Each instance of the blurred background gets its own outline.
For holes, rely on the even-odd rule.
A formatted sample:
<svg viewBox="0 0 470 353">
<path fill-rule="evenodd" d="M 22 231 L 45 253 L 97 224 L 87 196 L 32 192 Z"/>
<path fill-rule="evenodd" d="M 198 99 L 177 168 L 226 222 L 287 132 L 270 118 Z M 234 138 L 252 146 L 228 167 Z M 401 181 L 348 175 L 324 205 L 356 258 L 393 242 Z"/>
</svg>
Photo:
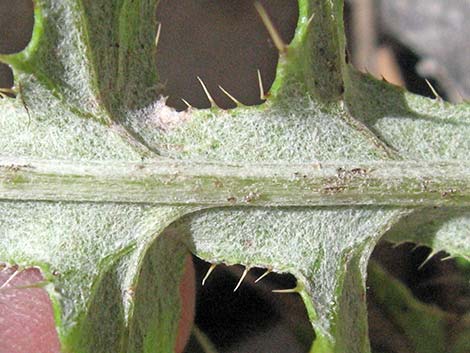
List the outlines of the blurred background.
<svg viewBox="0 0 470 353">
<path fill-rule="evenodd" d="M 209 103 L 196 77 L 201 77 L 219 106 L 229 109 L 234 103 L 218 88 L 219 84 L 246 105 L 260 104 L 257 70 L 261 72 L 266 92 L 273 82 L 277 63 L 277 51 L 253 6 L 253 0 L 161 0 L 157 17 L 162 27 L 156 61 L 167 104 L 179 110 L 187 108 L 182 99 L 199 108 L 209 108 Z M 457 103 L 470 98 L 470 0 L 348 0 L 345 5 L 345 21 L 350 61 L 358 68 L 418 94 L 434 98 L 436 94 L 446 100 Z M 454 259 L 446 260 L 447 254 L 439 253 L 428 259 L 431 249 L 408 244 L 396 247 L 384 242 L 379 244 L 372 255 L 369 277 L 377 279 L 377 267 L 385 272 L 385 282 L 371 281 L 368 285 L 369 328 L 373 351 L 379 353 L 419 353 L 411 327 L 419 327 L 432 308 L 438 310 L 446 325 L 445 345 L 450 353 L 460 332 L 470 331 L 470 267 L 468 262 Z M 255 285 L 254 280 L 263 273 L 264 269 L 253 269 L 236 293 L 232 292 L 244 269 L 240 266 L 218 266 L 203 288 L 200 284 L 210 265 L 194 257 L 198 285 L 195 329 L 186 352 L 263 353 L 275 352 L 292 353 L 308 352 L 314 336 L 301 300 L 294 294 L 275 294 L 271 290 L 295 287 L 295 278 L 289 275 L 271 274 Z M 0 0 L 0 53 L 11 53 L 21 51 L 28 43 L 34 23 L 32 0 Z M 284 40 L 289 43 L 294 34 L 298 13 L 296 0 L 263 0 L 263 4 Z M 404 318 L 384 302 L 378 283 L 383 287 L 404 288 L 408 296 L 397 298 L 408 311 L 421 302 L 425 307 Z M 14 82 L 11 70 L 0 63 L 0 87 L 12 87 Z"/>
</svg>

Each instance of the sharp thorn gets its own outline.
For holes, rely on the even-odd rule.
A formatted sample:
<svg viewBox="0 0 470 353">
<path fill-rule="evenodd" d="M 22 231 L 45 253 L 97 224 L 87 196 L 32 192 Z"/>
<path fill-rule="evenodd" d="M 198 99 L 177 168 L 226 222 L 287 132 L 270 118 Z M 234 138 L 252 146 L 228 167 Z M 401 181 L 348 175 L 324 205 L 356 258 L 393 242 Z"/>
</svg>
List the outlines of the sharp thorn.
<svg viewBox="0 0 470 353">
<path fill-rule="evenodd" d="M 284 289 L 272 290 L 273 293 L 296 293 L 298 292 L 298 288 L 296 287 L 294 288 L 288 289 Z"/>
<path fill-rule="evenodd" d="M 236 292 L 242 283 L 248 273 L 248 270 L 249 272 L 250 268 L 245 268 L 244 272 L 243 272 L 241 277 L 233 291 L 234 292 Z"/>
<path fill-rule="evenodd" d="M 211 264 L 211 265 L 208 270 L 202 281 L 202 286 L 204 286 L 206 281 L 217 265 L 215 264 Z"/>
<path fill-rule="evenodd" d="M 420 244 L 416 244 L 411 250 L 411 252 L 413 252 L 417 250 L 421 245 Z"/>
<path fill-rule="evenodd" d="M 0 88 L 0 97 L 3 98 L 9 98 L 11 97 L 7 95 L 10 94 L 16 95 L 18 92 L 16 90 L 9 88 Z"/>
<path fill-rule="evenodd" d="M 454 258 L 454 256 L 450 255 L 448 256 L 446 256 L 440 259 L 441 262 L 450 260 Z"/>
<path fill-rule="evenodd" d="M 309 24 L 311 24 L 313 20 L 315 15 L 313 14 L 312 14 L 307 21 L 306 25 L 307 27 L 311 25 Z"/>
<path fill-rule="evenodd" d="M 29 109 L 24 99 L 24 95 L 23 94 L 21 82 L 19 82 L 18 85 L 18 90 L 20 99 L 23 106 L 28 116 L 28 127 L 32 119 L 30 113 Z"/>
<path fill-rule="evenodd" d="M 21 271 L 20 270 L 16 270 L 0 287 L 0 289 L 2 289 L 6 287 Z"/>
<path fill-rule="evenodd" d="M 5 93 L 16 94 L 18 93 L 17 90 L 10 88 L 0 88 L 0 92 Z"/>
<path fill-rule="evenodd" d="M 267 269 L 265 273 L 262 274 L 259 278 L 254 281 L 254 283 L 258 283 L 260 281 L 265 277 L 273 271 L 269 269 Z"/>
<path fill-rule="evenodd" d="M 425 79 L 425 81 L 428 86 L 432 92 L 435 97 L 438 101 L 442 101 L 443 100 L 441 96 L 437 93 L 437 91 L 428 79 Z"/>
<path fill-rule="evenodd" d="M 183 103 L 185 103 L 188 109 L 192 109 L 193 107 L 188 101 L 182 98 L 180 98 Z"/>
<path fill-rule="evenodd" d="M 244 105 L 239 101 L 232 95 L 221 86 L 220 85 L 218 86 L 221 91 L 225 94 L 238 106 Z"/>
<path fill-rule="evenodd" d="M 211 107 L 217 106 L 213 98 L 210 94 L 207 88 L 202 79 L 198 76 L 197 77 L 197 78 L 201 85 L 211 105 Z"/>
<path fill-rule="evenodd" d="M 436 252 L 432 251 L 430 253 L 420 266 L 419 265 L 418 270 L 421 270 L 431 259 L 433 257 L 436 255 Z"/>
<path fill-rule="evenodd" d="M 258 78 L 258 82 L 260 91 L 260 99 L 264 101 L 267 98 L 264 92 L 264 88 L 261 73 L 259 69 L 257 71 Z"/>
<path fill-rule="evenodd" d="M 158 23 L 156 36 L 155 39 L 155 47 L 158 48 L 159 41 L 160 39 L 162 24 L 160 23 Z"/>
<path fill-rule="evenodd" d="M 254 4 L 254 5 L 259 15 L 270 35 L 274 43 L 280 54 L 285 54 L 287 50 L 287 46 L 284 42 L 279 34 L 270 18 L 262 4 L 257 1 Z"/>
</svg>

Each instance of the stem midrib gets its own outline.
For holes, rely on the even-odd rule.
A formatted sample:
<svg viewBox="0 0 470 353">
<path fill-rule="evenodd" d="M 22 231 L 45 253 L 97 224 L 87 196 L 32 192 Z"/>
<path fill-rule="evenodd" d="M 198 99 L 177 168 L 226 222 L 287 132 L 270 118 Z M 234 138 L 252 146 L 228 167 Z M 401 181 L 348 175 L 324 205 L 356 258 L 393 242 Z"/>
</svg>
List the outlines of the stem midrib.
<svg viewBox="0 0 470 353">
<path fill-rule="evenodd" d="M 451 162 L 405 161 L 362 162 L 358 163 L 333 161 L 307 164 L 269 164 L 247 165 L 194 163 L 166 160 L 158 160 L 140 163 L 131 163 L 115 161 L 97 162 L 73 162 L 50 160 L 32 160 L 9 158 L 0 158 L 0 200 L 26 200 L 80 202 L 110 202 L 223 206 L 300 206 L 375 205 L 408 207 L 437 206 L 470 207 L 470 163 L 458 161 Z"/>
</svg>

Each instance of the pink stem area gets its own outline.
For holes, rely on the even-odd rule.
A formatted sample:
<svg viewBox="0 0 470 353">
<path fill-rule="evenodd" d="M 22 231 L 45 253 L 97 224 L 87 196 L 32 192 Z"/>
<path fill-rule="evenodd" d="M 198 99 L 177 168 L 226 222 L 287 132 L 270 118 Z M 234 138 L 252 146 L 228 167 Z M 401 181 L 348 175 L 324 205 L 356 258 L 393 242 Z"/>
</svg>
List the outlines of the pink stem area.
<svg viewBox="0 0 470 353">
<path fill-rule="evenodd" d="M 28 268 L 20 271 L 17 266 L 5 268 L 0 268 L 0 353 L 60 353 L 60 345 L 54 321 L 52 305 L 46 290 L 38 286 L 44 279 L 38 268 Z M 175 353 L 182 353 L 189 338 L 194 318 L 195 306 L 195 273 L 191 258 L 188 254 L 186 259 L 185 270 L 180 287 L 180 295 L 182 303 L 182 310 L 175 350 Z"/>
<path fill-rule="evenodd" d="M 31 286 L 44 280 L 40 271 L 35 268 L 29 268 L 21 271 L 16 267 L 10 267 L 0 271 L 0 353 L 60 353 L 60 346 L 54 322 L 52 304 L 47 293 L 43 288 Z"/>
<path fill-rule="evenodd" d="M 187 254 L 185 261 L 185 268 L 183 276 L 179 286 L 180 298 L 182 304 L 181 315 L 178 327 L 178 333 L 175 348 L 175 353 L 182 353 L 190 337 L 191 332 L 195 316 L 195 301 L 196 293 L 195 274 L 195 270 L 191 256 Z"/>
</svg>

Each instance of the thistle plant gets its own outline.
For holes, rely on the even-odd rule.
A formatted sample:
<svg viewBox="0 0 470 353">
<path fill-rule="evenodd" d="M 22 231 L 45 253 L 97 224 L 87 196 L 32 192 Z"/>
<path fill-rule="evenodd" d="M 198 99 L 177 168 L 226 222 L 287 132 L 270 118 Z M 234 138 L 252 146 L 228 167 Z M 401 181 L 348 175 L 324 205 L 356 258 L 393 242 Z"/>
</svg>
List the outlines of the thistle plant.
<svg viewBox="0 0 470 353">
<path fill-rule="evenodd" d="M 292 43 L 283 43 L 263 6 L 256 6 L 280 54 L 274 83 L 268 93 L 259 72 L 260 93 L 265 102 L 258 106 L 245 106 L 222 87 L 238 107 L 226 111 L 214 105 L 209 109 L 186 108 L 182 113 L 168 107 L 158 95 L 161 84 L 155 63 L 159 34 L 166 29 L 157 23 L 158 0 L 111 1 L 103 0 L 35 0 L 34 27 L 31 43 L 19 54 L 0 55 L 0 60 L 14 68 L 16 96 L 0 98 L 0 260 L 5 266 L 38 267 L 54 309 L 55 323 L 63 352 L 173 352 L 181 306 L 178 290 L 188 252 L 214 264 L 242 264 L 245 268 L 262 267 L 270 271 L 294 274 L 298 285 L 286 291 L 303 299 L 316 336 L 311 352 L 369 353 L 365 296 L 365 278 L 369 255 L 381 238 L 398 244 L 409 241 L 458 257 L 470 258 L 470 104 L 455 105 L 418 96 L 357 71 L 346 60 L 341 0 L 299 0 L 299 19 Z M 211 103 L 211 93 L 199 78 Z"/>
</svg>

